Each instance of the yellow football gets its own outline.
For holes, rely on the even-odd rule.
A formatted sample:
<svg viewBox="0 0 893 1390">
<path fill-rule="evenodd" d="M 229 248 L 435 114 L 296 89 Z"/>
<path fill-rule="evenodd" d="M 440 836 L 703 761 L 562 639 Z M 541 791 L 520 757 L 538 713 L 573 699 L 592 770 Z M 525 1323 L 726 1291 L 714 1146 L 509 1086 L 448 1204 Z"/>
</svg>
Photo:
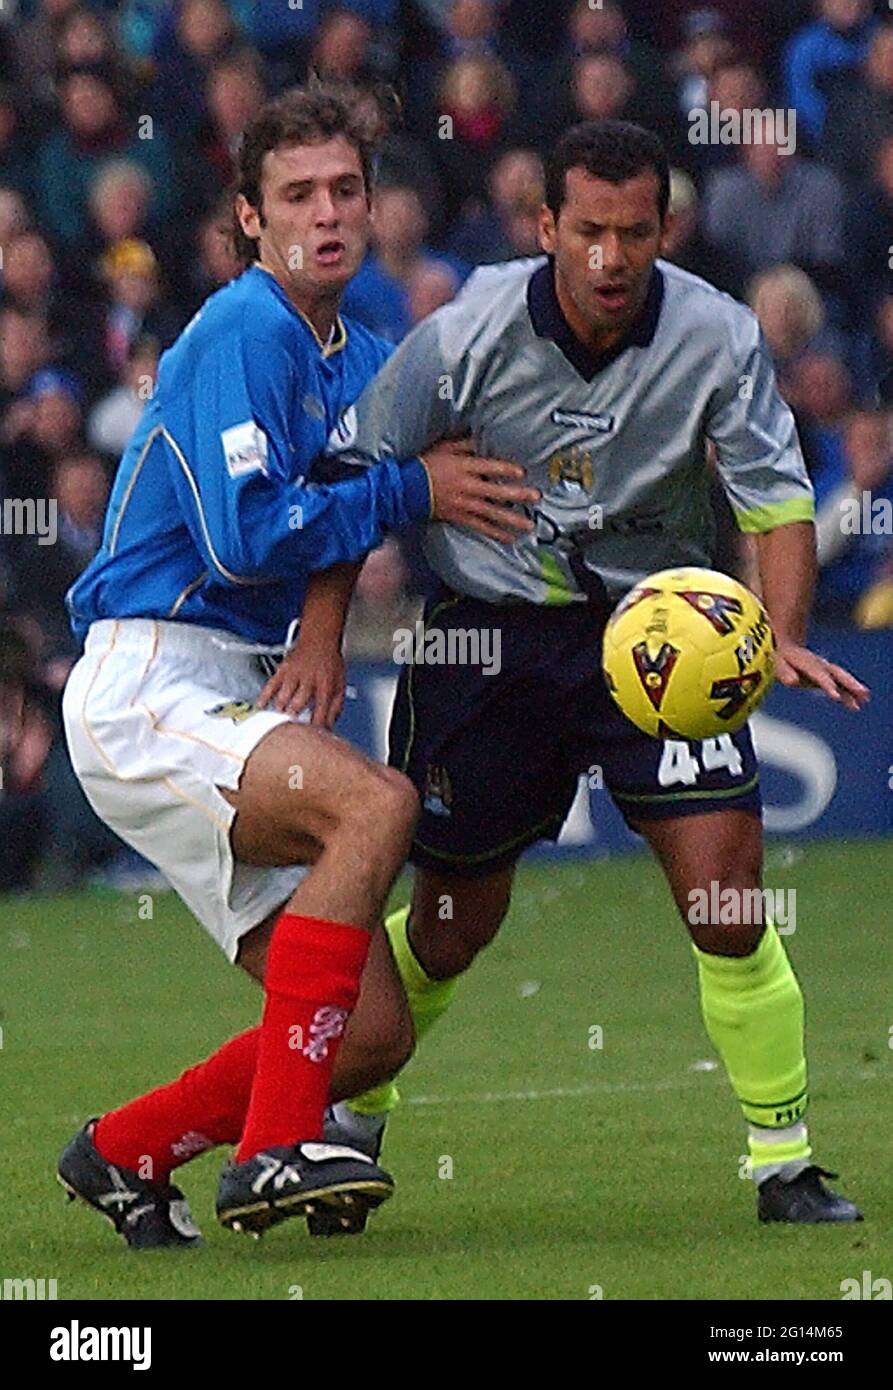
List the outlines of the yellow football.
<svg viewBox="0 0 893 1390">
<path fill-rule="evenodd" d="M 739 581 L 714 570 L 692 567 L 660 571 L 638 582 L 615 608 L 604 632 L 603 669 L 609 691 L 622 712 L 642 731 L 659 738 L 707 739 L 738 730 L 762 701 L 774 678 L 774 637 L 767 613 L 759 599 Z"/>
</svg>

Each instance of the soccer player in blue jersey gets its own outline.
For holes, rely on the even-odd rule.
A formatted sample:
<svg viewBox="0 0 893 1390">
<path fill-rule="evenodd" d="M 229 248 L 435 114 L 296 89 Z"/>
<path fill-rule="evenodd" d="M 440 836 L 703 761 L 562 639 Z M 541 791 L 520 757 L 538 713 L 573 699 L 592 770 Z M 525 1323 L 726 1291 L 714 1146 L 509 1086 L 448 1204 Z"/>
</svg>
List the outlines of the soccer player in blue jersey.
<svg viewBox="0 0 893 1390">
<path fill-rule="evenodd" d="M 404 462 L 391 458 L 351 480 L 326 486 L 308 480 L 312 463 L 344 410 L 386 359 L 386 345 L 337 313 L 340 295 L 363 258 L 369 235 L 370 153 L 350 95 L 315 82 L 269 103 L 245 134 L 236 209 L 242 247 L 251 263 L 239 278 L 211 297 L 160 362 L 157 387 L 122 461 L 111 498 L 100 552 L 69 594 L 70 616 L 86 647 L 67 684 L 62 711 L 72 760 L 90 803 L 119 836 L 157 865 L 217 942 L 266 990 L 263 1020 L 173 1082 L 87 1124 L 64 1150 L 58 1174 L 68 1190 L 106 1215 L 131 1246 L 190 1245 L 199 1237 L 171 1170 L 217 1143 L 238 1145 L 220 1180 L 217 1215 L 226 1226 L 252 1233 L 312 1208 L 347 1224 L 390 1195 L 393 1182 L 368 1153 L 322 1142 L 325 1104 L 391 1076 L 412 1047 L 412 1029 L 387 939 L 379 929 L 382 905 L 407 852 L 417 811 L 416 791 L 402 774 L 376 765 L 319 726 L 333 714 L 318 682 L 316 725 L 255 704 L 296 615 L 310 644 L 338 640 L 327 628 L 354 565 L 394 527 L 435 516 L 508 541 L 530 524 L 502 504 L 535 500 L 520 468 L 445 446 Z M 308 577 L 328 569 L 307 600 Z"/>
</svg>

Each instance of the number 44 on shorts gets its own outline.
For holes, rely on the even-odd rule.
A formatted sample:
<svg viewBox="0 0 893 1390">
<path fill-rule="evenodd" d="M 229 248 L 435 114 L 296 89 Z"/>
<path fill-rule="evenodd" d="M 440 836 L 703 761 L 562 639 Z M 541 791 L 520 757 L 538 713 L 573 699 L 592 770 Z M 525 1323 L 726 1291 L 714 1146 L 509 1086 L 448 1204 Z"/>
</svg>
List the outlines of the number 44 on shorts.
<svg viewBox="0 0 893 1390">
<path fill-rule="evenodd" d="M 707 772 L 726 767 L 732 776 L 740 776 L 743 764 L 741 755 L 728 733 L 701 741 L 700 746 L 701 763 L 694 755 L 688 743 L 680 740 L 666 740 L 658 771 L 659 786 L 665 787 L 680 783 L 689 787 L 695 783 L 702 769 Z"/>
</svg>

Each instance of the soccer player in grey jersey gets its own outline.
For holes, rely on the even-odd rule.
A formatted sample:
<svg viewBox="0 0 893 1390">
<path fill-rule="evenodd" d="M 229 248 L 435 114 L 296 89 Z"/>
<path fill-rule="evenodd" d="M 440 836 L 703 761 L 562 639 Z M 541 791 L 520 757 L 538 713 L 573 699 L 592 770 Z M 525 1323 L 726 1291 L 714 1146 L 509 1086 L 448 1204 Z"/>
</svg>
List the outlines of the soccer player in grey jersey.
<svg viewBox="0 0 893 1390">
<path fill-rule="evenodd" d="M 547 257 L 479 270 L 456 300 L 416 327 L 343 418 L 331 447 L 352 465 L 417 455 L 436 439 L 470 435 L 477 451 L 520 463 L 543 496 L 530 510 L 536 528 L 510 544 L 451 525 L 429 524 L 424 549 L 443 588 L 427 609 L 424 649 L 440 633 L 446 653 L 470 633 L 499 632 L 500 668 L 423 661 L 403 668 L 391 726 L 391 762 L 411 776 L 423 803 L 412 855 L 416 876 L 411 909 L 388 926 L 420 1035 L 449 1002 L 457 978 L 495 934 L 507 911 L 517 857 L 535 839 L 558 836 L 582 771 L 596 764 L 627 822 L 652 846 L 693 939 L 705 1022 L 746 1117 L 760 1219 L 805 1222 L 859 1220 L 855 1204 L 825 1188 L 811 1155 L 805 1122 L 807 1091 L 801 992 L 775 927 L 741 912 L 737 923 L 691 921 L 695 890 L 758 890 L 762 855 L 758 773 L 749 731 L 699 743 L 647 738 L 614 710 L 597 670 L 602 628 L 612 605 L 637 579 L 668 566 L 712 563 L 707 441 L 740 530 L 754 535 L 763 595 L 778 639 L 777 670 L 782 684 L 814 687 L 854 710 L 868 697 L 864 685 L 803 646 L 815 575 L 813 498 L 790 411 L 779 396 L 757 320 L 746 307 L 658 257 L 667 226 L 668 168 L 657 137 L 625 122 L 590 122 L 565 133 L 550 160 L 539 234 Z M 374 1131 L 397 1096 L 391 1085 L 338 1109 L 347 1132 Z M 288 659 L 266 693 L 286 704 L 302 664 Z"/>
</svg>

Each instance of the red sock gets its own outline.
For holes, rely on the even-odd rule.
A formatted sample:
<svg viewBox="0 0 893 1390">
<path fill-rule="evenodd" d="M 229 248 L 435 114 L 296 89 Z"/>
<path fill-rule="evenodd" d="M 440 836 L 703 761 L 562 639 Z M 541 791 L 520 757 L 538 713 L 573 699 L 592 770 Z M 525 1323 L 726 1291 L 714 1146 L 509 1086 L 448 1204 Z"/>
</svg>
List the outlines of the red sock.
<svg viewBox="0 0 893 1390">
<path fill-rule="evenodd" d="M 265 983 L 266 998 L 255 1074 L 244 1129 L 235 1161 L 243 1162 L 262 1149 L 320 1138 L 332 1071 L 341 1036 L 358 995 L 360 978 L 372 935 L 359 927 L 284 912 L 275 925 L 267 960 Z"/>
<path fill-rule="evenodd" d="M 219 1143 L 236 1143 L 243 1130 L 256 1065 L 260 1026 L 234 1037 L 210 1057 L 182 1073 L 181 1077 L 101 1117 L 94 1130 L 93 1140 L 102 1157 L 149 1180 L 167 1183 L 171 1170 Z"/>
</svg>

